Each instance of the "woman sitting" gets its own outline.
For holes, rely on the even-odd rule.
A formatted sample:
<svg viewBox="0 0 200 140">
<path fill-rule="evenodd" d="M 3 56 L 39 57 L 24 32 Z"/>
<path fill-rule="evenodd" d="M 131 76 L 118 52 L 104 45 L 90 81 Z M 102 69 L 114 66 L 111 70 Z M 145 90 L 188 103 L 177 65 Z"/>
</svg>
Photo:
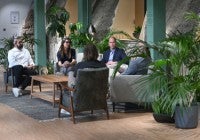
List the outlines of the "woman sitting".
<svg viewBox="0 0 200 140">
<path fill-rule="evenodd" d="M 76 63 L 76 54 L 75 49 L 72 49 L 71 46 L 71 42 L 70 38 L 64 38 L 61 43 L 61 45 L 58 52 L 57 53 L 58 65 L 60 69 L 60 72 L 66 75 L 66 73 L 67 75 L 69 71 L 73 69 L 72 68 Z"/>
</svg>

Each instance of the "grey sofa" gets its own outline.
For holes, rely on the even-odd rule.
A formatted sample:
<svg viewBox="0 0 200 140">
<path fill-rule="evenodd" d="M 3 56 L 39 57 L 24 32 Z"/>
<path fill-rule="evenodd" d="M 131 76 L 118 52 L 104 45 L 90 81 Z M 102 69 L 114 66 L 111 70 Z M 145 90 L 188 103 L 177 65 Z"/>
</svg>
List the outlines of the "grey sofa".
<svg viewBox="0 0 200 140">
<path fill-rule="evenodd" d="M 143 100 L 140 100 L 138 95 L 136 95 L 136 85 L 134 85 L 141 76 L 148 76 L 146 75 L 119 75 L 114 78 L 114 80 L 111 76 L 110 81 L 110 98 L 113 103 L 113 111 L 115 111 L 115 104 L 118 103 L 128 103 L 126 102 L 133 103 L 137 103 L 135 104 L 151 102 L 151 97 L 149 97 L 147 101 Z"/>
</svg>

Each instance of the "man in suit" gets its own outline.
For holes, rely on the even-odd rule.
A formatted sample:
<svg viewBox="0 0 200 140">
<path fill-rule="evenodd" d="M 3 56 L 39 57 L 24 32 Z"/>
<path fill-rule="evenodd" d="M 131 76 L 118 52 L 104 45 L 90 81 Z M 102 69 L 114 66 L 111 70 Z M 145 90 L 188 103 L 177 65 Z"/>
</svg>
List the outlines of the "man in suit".
<svg viewBox="0 0 200 140">
<path fill-rule="evenodd" d="M 116 63 L 122 60 L 122 59 L 126 57 L 126 55 L 123 49 L 121 49 L 117 47 L 116 46 L 116 38 L 114 37 L 110 37 L 109 40 L 109 47 L 110 49 L 105 52 L 104 52 L 103 56 L 102 61 L 103 62 L 107 65 L 108 68 L 113 68 L 118 64 Z"/>
</svg>

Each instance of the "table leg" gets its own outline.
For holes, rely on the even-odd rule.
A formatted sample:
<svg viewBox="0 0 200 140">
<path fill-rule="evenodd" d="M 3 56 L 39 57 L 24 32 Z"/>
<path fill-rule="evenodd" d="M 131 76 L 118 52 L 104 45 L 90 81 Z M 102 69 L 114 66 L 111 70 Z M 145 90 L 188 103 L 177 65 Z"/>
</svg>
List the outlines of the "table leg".
<svg viewBox="0 0 200 140">
<path fill-rule="evenodd" d="M 53 107 L 55 107 L 55 83 L 53 83 Z"/>
<path fill-rule="evenodd" d="M 31 91 L 30 98 L 32 98 L 33 88 L 34 79 L 32 77 L 31 82 Z"/>
</svg>

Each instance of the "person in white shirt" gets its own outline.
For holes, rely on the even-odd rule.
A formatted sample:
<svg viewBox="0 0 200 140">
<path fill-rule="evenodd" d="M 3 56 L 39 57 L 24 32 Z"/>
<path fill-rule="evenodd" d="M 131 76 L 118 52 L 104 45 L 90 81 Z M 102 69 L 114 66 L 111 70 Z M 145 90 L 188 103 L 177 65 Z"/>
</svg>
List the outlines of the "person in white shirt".
<svg viewBox="0 0 200 140">
<path fill-rule="evenodd" d="M 14 96 L 17 97 L 20 95 L 22 95 L 22 90 L 23 90 L 30 84 L 31 80 L 31 75 L 35 75 L 37 74 L 35 70 L 35 65 L 32 58 L 31 57 L 30 53 L 27 49 L 23 47 L 23 42 L 22 37 L 17 37 L 14 42 L 14 48 L 8 51 L 8 56 L 9 68 L 12 68 L 13 75 L 15 78 L 15 79 L 12 91 L 13 91 Z M 25 75 L 25 78 L 21 76 Z"/>
</svg>

